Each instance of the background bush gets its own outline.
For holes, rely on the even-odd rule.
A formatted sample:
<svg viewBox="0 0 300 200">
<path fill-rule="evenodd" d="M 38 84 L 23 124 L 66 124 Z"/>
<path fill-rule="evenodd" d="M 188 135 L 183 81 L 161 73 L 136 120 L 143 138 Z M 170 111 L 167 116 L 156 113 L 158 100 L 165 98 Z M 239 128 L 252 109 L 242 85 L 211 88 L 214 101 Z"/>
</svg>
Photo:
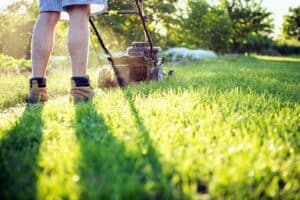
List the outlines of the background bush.
<svg viewBox="0 0 300 200">
<path fill-rule="evenodd" d="M 147 0 L 145 3 L 145 12 L 150 19 L 148 24 L 155 44 L 165 49 L 172 47 L 186 47 L 192 49 L 208 49 L 213 50 L 219 53 L 238 53 L 251 52 L 276 55 L 279 54 L 285 55 L 299 53 L 300 41 L 290 42 L 291 37 L 286 37 L 287 34 L 283 31 L 280 42 L 270 37 L 273 32 L 273 23 L 272 14 L 262 7 L 262 3 L 255 0 L 243 0 L 239 1 L 231 0 L 219 0 L 219 4 L 210 5 L 206 0 L 186 0 L 184 5 L 176 0 Z M 30 1 L 26 0 L 17 0 L 2 11 L 0 13 L 0 53 L 19 58 L 30 58 L 30 45 L 33 26 L 38 14 L 37 0 Z M 125 51 L 128 46 L 134 41 L 144 40 L 143 30 L 138 18 L 135 16 L 106 16 L 96 17 L 96 23 L 109 49 L 115 52 Z M 68 55 L 65 46 L 66 42 L 67 22 L 60 22 L 57 27 L 56 32 L 56 40 L 53 55 Z M 291 9 L 289 16 L 285 17 L 284 27 L 294 27 L 293 34 L 300 30 L 295 20 L 286 20 L 289 19 L 299 19 L 299 9 Z M 129 0 L 110 0 L 109 8 L 113 10 L 128 9 L 134 9 L 133 1 Z M 92 55 L 101 54 L 100 46 L 96 40 L 95 35 L 91 34 L 91 43 L 90 48 Z M 98 58 L 90 58 L 94 60 Z M 294 26 L 288 26 L 290 24 Z"/>
</svg>

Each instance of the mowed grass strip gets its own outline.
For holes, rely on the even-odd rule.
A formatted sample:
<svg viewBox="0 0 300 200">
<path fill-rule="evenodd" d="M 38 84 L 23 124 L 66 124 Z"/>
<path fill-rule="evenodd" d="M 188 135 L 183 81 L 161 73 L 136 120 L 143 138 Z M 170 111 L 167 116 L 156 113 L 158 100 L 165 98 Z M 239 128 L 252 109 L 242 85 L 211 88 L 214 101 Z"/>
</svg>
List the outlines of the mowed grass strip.
<svg viewBox="0 0 300 200">
<path fill-rule="evenodd" d="M 1 113 L 0 120 L 0 166 L 1 176 L 0 191 L 1 199 L 21 197 L 30 199 L 34 198 L 105 199 L 109 198 L 116 199 L 177 199 L 218 198 L 241 199 L 274 198 L 295 199 L 299 198 L 300 156 L 300 70 L 298 62 L 262 61 L 254 58 L 236 57 L 227 57 L 214 60 L 207 60 L 192 64 L 181 64 L 173 67 L 177 75 L 162 82 L 135 85 L 122 90 L 99 90 L 93 101 L 74 106 L 67 97 L 55 98 L 44 105 L 11 108 Z M 55 75 L 49 79 L 54 82 Z M 93 81 L 97 77 L 93 74 Z"/>
</svg>

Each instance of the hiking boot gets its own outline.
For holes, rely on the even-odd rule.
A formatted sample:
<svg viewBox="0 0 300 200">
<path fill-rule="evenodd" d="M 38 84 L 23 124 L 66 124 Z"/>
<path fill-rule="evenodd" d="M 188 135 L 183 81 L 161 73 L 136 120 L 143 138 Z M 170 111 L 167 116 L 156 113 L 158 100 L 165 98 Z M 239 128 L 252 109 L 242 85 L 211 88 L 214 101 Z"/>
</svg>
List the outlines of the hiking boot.
<svg viewBox="0 0 300 200">
<path fill-rule="evenodd" d="M 75 103 L 82 102 L 86 101 L 92 98 L 95 94 L 93 89 L 90 85 L 89 77 L 87 76 L 83 77 L 72 77 L 71 80 L 71 94 L 73 97 Z"/>
<path fill-rule="evenodd" d="M 30 92 L 29 96 L 28 101 L 30 104 L 35 104 L 40 102 L 44 102 L 48 100 L 48 95 L 46 85 L 46 79 L 44 78 L 31 78 L 30 81 Z"/>
</svg>

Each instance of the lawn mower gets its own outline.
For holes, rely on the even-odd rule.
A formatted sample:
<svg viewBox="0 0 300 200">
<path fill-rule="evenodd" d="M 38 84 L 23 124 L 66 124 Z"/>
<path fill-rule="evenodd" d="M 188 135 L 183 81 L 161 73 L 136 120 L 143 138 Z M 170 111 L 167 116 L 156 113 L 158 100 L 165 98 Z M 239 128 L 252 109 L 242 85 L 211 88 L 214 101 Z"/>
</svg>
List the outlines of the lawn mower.
<svg viewBox="0 0 300 200">
<path fill-rule="evenodd" d="M 98 16 L 103 15 L 111 15 L 112 13 L 115 15 L 136 15 L 140 20 L 143 26 L 144 30 L 145 37 L 145 41 L 141 42 L 133 42 L 131 47 L 128 48 L 126 54 L 122 56 L 113 56 L 106 46 L 96 26 L 92 15 L 89 20 L 89 21 L 99 43 L 107 57 L 107 58 L 111 65 L 111 68 L 102 68 L 99 73 L 98 84 L 99 87 L 109 88 L 114 87 L 123 87 L 129 84 L 134 82 L 149 81 L 156 81 L 164 79 L 164 73 L 162 68 L 163 60 L 159 54 L 162 48 L 158 47 L 154 47 L 152 38 L 148 29 L 146 22 L 148 18 L 144 13 L 143 8 L 143 0 L 135 0 L 136 10 L 108 10 L 97 14 Z"/>
</svg>

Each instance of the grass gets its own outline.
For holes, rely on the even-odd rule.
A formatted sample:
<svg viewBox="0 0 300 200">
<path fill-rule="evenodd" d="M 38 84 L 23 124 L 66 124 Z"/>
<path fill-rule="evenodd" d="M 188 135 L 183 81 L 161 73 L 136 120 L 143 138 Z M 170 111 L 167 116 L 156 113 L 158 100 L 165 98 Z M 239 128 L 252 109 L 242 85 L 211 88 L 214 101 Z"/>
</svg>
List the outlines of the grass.
<svg viewBox="0 0 300 200">
<path fill-rule="evenodd" d="M 298 56 L 291 56 L 287 57 L 281 56 L 268 56 L 258 55 L 254 55 L 252 56 L 258 59 L 269 61 L 274 61 L 285 62 L 283 61 L 292 62 L 298 62 L 299 64 L 300 60 L 300 57 Z"/>
<path fill-rule="evenodd" d="M 189 199 L 300 199 L 300 133 L 300 63 L 294 61 L 266 60 L 244 57 L 222 57 L 214 60 L 206 60 L 195 63 L 167 66 L 175 69 L 177 75 L 162 82 L 140 84 L 121 90 L 97 90 L 97 96 L 90 102 L 74 106 L 67 96 L 61 96 L 68 93 L 69 77 L 66 69 L 50 69 L 48 78 L 51 100 L 44 104 L 31 107 L 26 107 L 23 101 L 27 94 L 27 82 L 28 74 L 8 75 L 1 77 L 0 86 L 2 91 L 0 125 L 0 199 L 32 199 Z M 94 84 L 97 77 L 96 69 L 91 69 L 90 73 Z M 15 84 L 10 82 L 15 79 Z"/>
</svg>

